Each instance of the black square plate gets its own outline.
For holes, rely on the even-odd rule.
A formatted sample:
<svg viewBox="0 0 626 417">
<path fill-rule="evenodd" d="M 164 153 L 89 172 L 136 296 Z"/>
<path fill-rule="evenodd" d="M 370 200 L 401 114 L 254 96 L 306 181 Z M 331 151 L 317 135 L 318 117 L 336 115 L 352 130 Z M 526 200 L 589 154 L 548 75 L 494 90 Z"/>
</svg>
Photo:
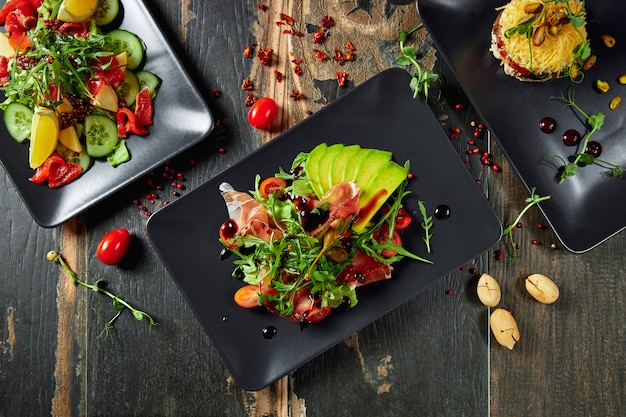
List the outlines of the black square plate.
<svg viewBox="0 0 626 417">
<path fill-rule="evenodd" d="M 213 119 L 208 108 L 144 3 L 140 0 L 123 0 L 124 18 L 120 26 L 138 35 L 147 46 L 145 69 L 157 74 L 163 81 L 154 103 L 154 125 L 150 127 L 149 135 L 142 137 L 131 135 L 126 142 L 131 155 L 130 161 L 113 169 L 105 160 L 96 160 L 92 167 L 78 179 L 68 185 L 55 189 L 48 188 L 46 184 L 34 184 L 27 179 L 35 173 L 28 165 L 28 141 L 18 143 L 10 137 L 2 122 L 0 129 L 0 160 L 36 222 L 45 227 L 55 227 L 118 191 L 172 157 L 204 139 L 213 130 Z"/>
<path fill-rule="evenodd" d="M 260 148 L 243 160 L 151 216 L 147 226 L 150 239 L 239 384 L 249 390 L 256 390 L 266 386 L 310 360 L 409 299 L 438 279 L 483 253 L 500 239 L 502 225 L 427 105 L 422 100 L 414 100 L 408 84 L 411 77 L 404 70 L 392 69 L 378 75 Z M 243 191 L 253 189 L 255 175 L 270 176 L 282 167 L 288 170 L 295 155 L 310 150 L 321 142 L 352 144 L 392 151 L 396 160 L 401 163 L 410 160 L 413 179 L 408 183 L 413 195 L 406 198 L 405 205 L 410 212 L 417 212 L 417 199 L 422 200 L 431 214 L 440 205 L 448 205 L 452 215 L 446 220 L 434 220 L 432 253 L 426 253 L 420 215 L 415 215 L 413 223 L 402 234 L 405 247 L 433 261 L 433 265 L 405 259 L 395 267 L 392 279 L 358 289 L 359 304 L 346 312 L 334 312 L 325 320 L 303 329 L 298 324 L 268 313 L 238 307 L 233 300 L 233 293 L 243 284 L 231 277 L 233 266 L 231 259 L 218 260 L 222 247 L 218 239 L 219 227 L 229 217 L 218 187 L 224 181 Z M 273 339 L 264 338 L 261 331 L 270 324 L 279 330 Z"/>
<path fill-rule="evenodd" d="M 594 165 L 579 169 L 576 175 L 559 184 L 556 178 L 561 161 L 550 159 L 553 153 L 566 158 L 576 152 L 575 148 L 565 146 L 560 138 L 566 129 L 574 129 L 585 135 L 587 126 L 572 109 L 562 109 L 559 100 L 552 99 L 573 88 L 576 103 L 588 114 L 603 112 L 606 117 L 603 127 L 592 137 L 603 145 L 603 153 L 600 158 L 621 166 L 626 166 L 626 106 L 611 111 L 607 105 L 613 96 L 626 97 L 626 86 L 617 83 L 617 76 L 626 73 L 626 33 L 623 28 L 626 17 L 626 3 L 607 0 L 586 1 L 588 34 L 593 54 L 597 55 L 597 64 L 585 73 L 584 81 L 574 85 L 567 79 L 554 79 L 541 83 L 526 83 L 506 75 L 489 50 L 493 24 L 498 12 L 495 8 L 506 4 L 506 0 L 417 0 L 418 10 L 439 51 L 443 55 L 519 176 L 529 190 L 535 186 L 539 195 L 550 195 L 552 199 L 540 204 L 541 210 L 565 248 L 575 253 L 581 253 L 591 249 L 626 228 L 626 178 L 608 177 L 606 170 Z M 539 128 L 540 119 L 547 116 L 553 117 L 558 123 L 558 129 L 550 135 L 542 133 Z M 592 85 L 599 79 L 607 80 L 612 87 L 608 94 L 599 94 Z M 611 49 L 605 47 L 599 37 L 603 34 L 610 34 L 617 39 L 615 47 Z"/>
</svg>

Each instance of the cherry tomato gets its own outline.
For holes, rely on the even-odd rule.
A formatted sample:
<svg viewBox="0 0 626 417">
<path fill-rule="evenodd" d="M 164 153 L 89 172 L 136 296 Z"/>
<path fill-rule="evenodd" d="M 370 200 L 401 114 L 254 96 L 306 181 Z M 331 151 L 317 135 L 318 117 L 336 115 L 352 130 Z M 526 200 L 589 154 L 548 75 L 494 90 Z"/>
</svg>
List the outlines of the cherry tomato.
<svg viewBox="0 0 626 417">
<path fill-rule="evenodd" d="M 126 253 L 130 243 L 130 234 L 127 229 L 120 228 L 106 233 L 97 246 L 96 255 L 104 264 L 110 265 L 114 265 L 120 262 Z"/>
<path fill-rule="evenodd" d="M 274 177 L 270 177 L 263 180 L 259 186 L 259 190 L 263 197 L 268 198 L 269 195 L 277 193 L 282 194 L 287 185 L 286 181 L 280 178 Z"/>
<path fill-rule="evenodd" d="M 252 105 L 248 113 L 248 120 L 251 125 L 259 129 L 265 129 L 270 126 L 277 112 L 277 106 L 275 101 L 270 98 L 260 98 Z"/>
<path fill-rule="evenodd" d="M 412 222 L 412 218 L 410 214 L 406 209 L 402 208 L 400 208 L 396 217 L 395 229 L 398 230 L 403 230 L 407 228 L 410 224 Z"/>
<path fill-rule="evenodd" d="M 259 306 L 258 297 L 258 286 L 254 285 L 245 285 L 237 290 L 234 295 L 234 299 L 235 303 L 241 307 L 248 308 L 253 308 Z"/>
<path fill-rule="evenodd" d="M 331 310 L 330 306 L 325 307 L 321 307 L 321 306 L 317 304 L 311 308 L 305 315 L 305 320 L 311 323 L 319 322 L 326 318 L 330 314 Z"/>
<path fill-rule="evenodd" d="M 374 239 L 379 243 L 384 243 L 389 241 L 389 227 L 387 224 L 383 224 L 378 231 L 374 233 Z M 402 242 L 401 238 L 398 232 L 394 229 L 391 239 L 391 243 L 397 246 L 401 246 Z M 381 253 L 384 257 L 389 257 L 397 255 L 397 252 L 390 249 L 384 249 Z"/>
</svg>

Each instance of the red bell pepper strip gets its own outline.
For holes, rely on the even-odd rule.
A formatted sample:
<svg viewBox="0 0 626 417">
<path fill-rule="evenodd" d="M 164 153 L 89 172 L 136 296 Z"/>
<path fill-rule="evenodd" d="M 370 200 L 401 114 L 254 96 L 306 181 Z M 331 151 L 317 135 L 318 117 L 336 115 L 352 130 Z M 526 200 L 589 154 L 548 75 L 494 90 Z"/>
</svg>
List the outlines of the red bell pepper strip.
<svg viewBox="0 0 626 417">
<path fill-rule="evenodd" d="M 122 138 L 126 138 L 128 133 L 131 133 L 142 136 L 148 134 L 148 130 L 142 125 L 137 123 L 135 115 L 131 110 L 125 107 L 123 107 L 118 109 L 116 116 L 116 121 L 118 133 L 118 136 Z"/>
<path fill-rule="evenodd" d="M 35 173 L 29 180 L 34 183 L 41 183 L 47 179 L 49 188 L 57 188 L 69 183 L 82 174 L 83 171 L 80 165 L 70 162 L 66 162 L 62 157 L 60 153 L 55 152 L 39 167 L 37 169 Z"/>
<path fill-rule="evenodd" d="M 10 79 L 10 75 L 8 69 L 8 60 L 5 56 L 0 56 L 0 86 L 5 85 Z"/>
<path fill-rule="evenodd" d="M 152 99 L 150 93 L 147 89 L 141 89 L 138 93 L 136 97 L 135 108 L 135 115 L 136 123 L 140 124 L 144 126 L 148 125 L 152 125 L 153 121 L 152 114 L 153 116 L 153 108 Z"/>
<path fill-rule="evenodd" d="M 116 85 L 125 79 L 125 74 L 121 67 L 119 62 L 114 55 L 108 55 L 110 56 L 101 57 L 93 61 L 92 65 L 98 68 L 99 75 L 103 80 L 105 84 L 113 86 Z"/>
</svg>

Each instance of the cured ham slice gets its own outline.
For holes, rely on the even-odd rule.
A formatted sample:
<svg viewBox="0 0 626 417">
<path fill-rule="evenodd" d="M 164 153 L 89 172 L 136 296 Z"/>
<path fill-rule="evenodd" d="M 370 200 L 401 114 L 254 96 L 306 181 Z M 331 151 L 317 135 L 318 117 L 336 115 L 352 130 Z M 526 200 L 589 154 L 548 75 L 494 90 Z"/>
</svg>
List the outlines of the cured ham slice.
<svg viewBox="0 0 626 417">
<path fill-rule="evenodd" d="M 352 264 L 348 265 L 337 277 L 336 281 L 340 283 L 346 283 L 351 289 L 375 282 L 391 278 L 391 273 L 393 269 L 391 265 L 379 262 L 359 250 L 352 260 Z"/>
<path fill-rule="evenodd" d="M 222 183 L 219 188 L 226 205 L 230 219 L 236 223 L 238 227 L 237 235 L 243 236 L 248 235 L 254 236 L 268 242 L 272 239 L 278 239 L 282 236 L 280 230 L 274 227 L 269 215 L 261 203 L 254 199 L 250 194 L 234 190 L 230 184 L 226 183 Z"/>
<path fill-rule="evenodd" d="M 317 206 L 328 204 L 328 220 L 315 229 L 309 234 L 314 235 L 329 226 L 334 227 L 338 220 L 347 219 L 351 216 L 356 216 L 359 212 L 360 208 L 359 203 L 359 196 L 360 188 L 353 182 L 343 182 L 332 187 L 317 204 Z"/>
</svg>

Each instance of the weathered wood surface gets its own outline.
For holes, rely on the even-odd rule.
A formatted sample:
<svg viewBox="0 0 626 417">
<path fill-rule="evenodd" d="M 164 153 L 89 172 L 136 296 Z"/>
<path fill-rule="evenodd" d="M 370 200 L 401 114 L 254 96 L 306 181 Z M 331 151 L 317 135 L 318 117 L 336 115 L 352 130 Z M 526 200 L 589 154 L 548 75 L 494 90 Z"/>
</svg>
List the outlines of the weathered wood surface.
<svg viewBox="0 0 626 417">
<path fill-rule="evenodd" d="M 0 416 L 28 415 L 83 416 L 330 416 L 374 415 L 475 416 L 618 416 L 624 408 L 626 339 L 623 322 L 626 315 L 623 253 L 626 246 L 624 233 L 585 255 L 575 256 L 549 246 L 555 241 L 550 231 L 533 227 L 542 220 L 538 211 L 530 210 L 516 234 L 522 258 L 516 263 L 495 261 L 492 250 L 468 267 L 490 272 L 503 285 L 502 307 L 513 310 L 523 337 L 512 352 L 494 343 L 488 327 L 489 310 L 478 302 L 475 293 L 476 277 L 467 270 L 457 272 L 268 388 L 255 393 L 239 389 L 145 236 L 146 215 L 132 203 L 150 189 L 143 180 L 55 230 L 35 225 L 3 170 L 0 176 L 0 231 L 7 239 L 0 256 Z M 185 193 L 325 105 L 382 70 L 395 65 L 397 30 L 412 28 L 420 22 L 413 1 L 267 1 L 267 11 L 258 10 L 256 1 L 226 2 L 147 0 L 148 5 L 221 124 L 206 141 L 170 162 L 186 176 Z M 435 52 L 425 31 L 412 38 L 424 66 L 434 66 L 447 80 L 441 94 L 448 104 L 432 107 L 446 129 L 459 126 L 462 132 L 454 143 L 505 223 L 510 222 L 522 210 L 527 194 L 495 145 L 492 159 L 502 167 L 501 173 L 483 169 L 465 154 L 472 131 L 471 123 L 479 121 Z M 44 258 L 49 249 L 60 250 L 73 268 L 107 280 L 110 287 L 159 319 L 160 326 L 152 330 L 125 314 L 116 322 L 109 340 L 98 339 L 103 323 L 115 312 L 109 300 L 71 285 L 67 276 Z M 340 90 L 335 80 L 336 64 L 314 60 L 310 32 L 328 14 L 337 21 L 326 44 L 330 53 L 350 41 L 357 47 L 357 60 L 342 67 L 348 74 L 348 87 Z M 94 257 L 97 241 L 108 229 L 126 227 L 135 235 L 133 261 L 122 267 L 106 267 Z M 246 122 L 245 92 L 239 87 L 246 76 L 255 82 L 254 94 L 276 97 L 282 111 L 271 129 L 265 132 L 252 129 Z M 538 304 L 525 293 L 522 279 L 533 271 L 551 276 L 561 288 L 561 299 L 551 307 Z M 269 68 L 241 54 L 251 43 L 275 49 L 277 62 Z M 283 35 L 278 13 L 294 17 L 294 28 L 305 32 L 304 38 Z M 303 75 L 293 76 L 291 59 L 302 58 Z M 294 88 L 307 97 L 296 102 L 288 97 Z M 171 197 L 168 187 L 151 211 Z M 276 83 L 272 70 L 280 70 L 287 79 Z M 478 146 L 487 150 L 490 142 L 482 138 Z M 212 89 L 220 89 L 221 97 L 210 96 Z M 464 110 L 454 110 L 455 103 L 465 103 Z"/>
</svg>

